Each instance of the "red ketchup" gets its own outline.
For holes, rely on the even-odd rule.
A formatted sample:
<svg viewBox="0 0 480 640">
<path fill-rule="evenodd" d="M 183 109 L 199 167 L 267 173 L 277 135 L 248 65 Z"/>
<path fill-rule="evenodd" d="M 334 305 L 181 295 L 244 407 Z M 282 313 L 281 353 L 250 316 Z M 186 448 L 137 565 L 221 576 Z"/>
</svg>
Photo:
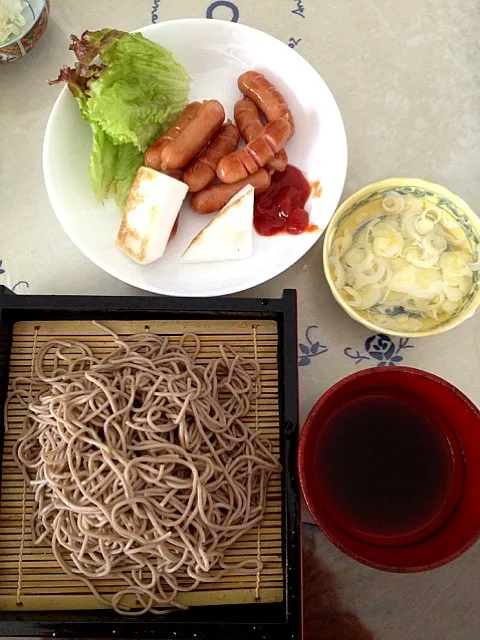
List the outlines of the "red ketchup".
<svg viewBox="0 0 480 640">
<path fill-rule="evenodd" d="M 301 171 L 292 165 L 287 165 L 285 171 L 273 174 L 269 189 L 255 200 L 254 217 L 254 227 L 260 235 L 269 236 L 281 233 L 286 233 L 297 235 L 307 231 L 312 231 L 318 228 L 314 225 L 310 225 L 309 213 L 303 208 L 311 193 L 311 187 Z"/>
</svg>

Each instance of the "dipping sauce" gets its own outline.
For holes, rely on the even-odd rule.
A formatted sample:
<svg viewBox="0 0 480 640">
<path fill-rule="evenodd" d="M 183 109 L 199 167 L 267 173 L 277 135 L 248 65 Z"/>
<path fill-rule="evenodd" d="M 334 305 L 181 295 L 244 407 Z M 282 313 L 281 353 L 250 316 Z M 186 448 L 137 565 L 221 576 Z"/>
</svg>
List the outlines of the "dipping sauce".
<svg viewBox="0 0 480 640">
<path fill-rule="evenodd" d="M 356 398 L 345 403 L 335 411 L 326 424 L 318 445 L 318 464 L 319 484 L 338 519 L 359 534 L 386 536 L 401 536 L 420 529 L 433 520 L 445 506 L 452 486 L 452 463 L 449 445 L 441 430 L 417 408 L 399 399 L 385 395 Z"/>
<path fill-rule="evenodd" d="M 307 231 L 313 231 L 318 228 L 310 223 L 309 214 L 304 208 L 311 192 L 311 187 L 301 171 L 292 165 L 287 165 L 285 171 L 273 173 L 269 189 L 255 200 L 254 217 L 254 228 L 260 235 L 269 236 L 281 233 L 286 233 L 297 235 Z"/>
</svg>

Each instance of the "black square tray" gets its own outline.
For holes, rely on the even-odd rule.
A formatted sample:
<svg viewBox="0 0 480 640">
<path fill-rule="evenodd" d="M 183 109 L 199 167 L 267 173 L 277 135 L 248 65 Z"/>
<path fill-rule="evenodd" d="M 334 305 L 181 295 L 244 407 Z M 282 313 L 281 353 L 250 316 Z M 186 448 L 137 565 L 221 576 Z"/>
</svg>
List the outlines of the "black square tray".
<svg viewBox="0 0 480 640">
<path fill-rule="evenodd" d="M 197 607 L 160 618 L 154 615 L 147 615 L 135 619 L 122 617 L 108 610 L 0 612 L 0 637 L 113 638 L 151 638 L 183 640 L 296 640 L 301 637 L 301 543 L 299 490 L 296 462 L 298 434 L 297 318 L 295 290 L 285 290 L 281 299 L 215 298 L 198 299 L 159 297 L 43 296 L 17 296 L 0 286 L 0 435 L 2 446 L 4 433 L 3 406 L 7 395 L 12 327 L 18 321 L 109 319 L 199 319 L 217 317 L 224 319 L 273 319 L 277 322 L 279 343 L 278 352 L 281 461 L 283 466 L 282 483 L 282 550 L 284 570 L 284 600 L 280 603 L 251 604 Z"/>
</svg>

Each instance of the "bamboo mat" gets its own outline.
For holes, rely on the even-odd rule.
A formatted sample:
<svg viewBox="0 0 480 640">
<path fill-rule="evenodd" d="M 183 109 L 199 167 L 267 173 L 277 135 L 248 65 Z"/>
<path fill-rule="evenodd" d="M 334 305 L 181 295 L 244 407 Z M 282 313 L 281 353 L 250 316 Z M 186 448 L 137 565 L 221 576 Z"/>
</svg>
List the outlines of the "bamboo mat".
<svg viewBox="0 0 480 640">
<path fill-rule="evenodd" d="M 12 447 L 22 430 L 24 410 L 17 401 L 11 401 L 7 410 L 8 429 L 5 435 L 2 469 L 0 509 L 0 610 L 65 610 L 102 608 L 86 586 L 67 577 L 58 565 L 48 544 L 34 547 L 30 529 L 30 521 L 33 505 L 33 495 L 13 461 Z M 274 453 L 279 454 L 279 423 L 277 355 L 278 343 L 277 324 L 271 321 L 216 320 L 194 321 L 149 321 L 105 321 L 105 325 L 124 336 L 146 330 L 161 335 L 168 335 L 174 344 L 184 332 L 193 332 L 200 336 L 202 345 L 198 362 L 205 362 L 219 355 L 218 344 L 224 342 L 234 346 L 241 355 L 258 360 L 261 368 L 262 395 L 244 421 L 270 441 Z M 277 602 L 283 600 L 282 525 L 281 506 L 282 502 L 280 473 L 270 480 L 265 517 L 260 526 L 240 538 L 226 556 L 226 561 L 238 562 L 244 559 L 261 557 L 264 567 L 257 576 L 226 575 L 215 583 L 201 584 L 195 592 L 179 594 L 178 600 L 188 605 L 231 604 L 262 602 Z M 14 325 L 10 369 L 10 383 L 16 376 L 30 376 L 33 356 L 48 339 L 59 338 L 79 340 L 91 347 L 95 355 L 105 355 L 114 347 L 112 338 L 88 321 L 21 322 Z M 125 583 L 101 580 L 97 584 L 99 592 L 108 597 Z"/>
</svg>

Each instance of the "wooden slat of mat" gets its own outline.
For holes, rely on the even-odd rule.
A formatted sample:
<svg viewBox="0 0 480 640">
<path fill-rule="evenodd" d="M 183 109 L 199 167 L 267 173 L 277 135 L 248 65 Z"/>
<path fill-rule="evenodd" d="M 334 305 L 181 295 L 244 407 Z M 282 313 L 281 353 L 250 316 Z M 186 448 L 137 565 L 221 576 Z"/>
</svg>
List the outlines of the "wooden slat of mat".
<svg viewBox="0 0 480 640">
<path fill-rule="evenodd" d="M 22 506 L 23 479 L 13 460 L 12 447 L 22 430 L 22 424 L 25 413 L 20 403 L 13 401 L 8 408 L 8 429 L 4 440 L 0 508 L 0 610 L 18 610 L 17 593 L 19 559 L 22 536 L 22 516 L 25 516 L 22 559 L 21 610 L 70 610 L 103 608 L 84 585 L 67 577 L 58 565 L 48 545 L 34 546 L 29 525 L 34 498 L 29 490 Z M 272 321 L 220 320 L 149 321 L 107 321 L 103 323 L 122 337 L 147 330 L 160 335 L 168 335 L 172 343 L 177 343 L 181 335 L 191 332 L 200 336 L 202 345 L 198 360 L 203 363 L 219 355 L 218 344 L 224 342 L 231 345 L 244 356 L 253 359 L 256 353 L 261 369 L 262 396 L 244 421 L 254 429 L 258 417 L 258 432 L 271 442 L 272 452 L 279 454 L 278 380 L 277 361 L 278 336 L 276 323 Z M 259 538 L 261 556 L 264 566 L 261 573 L 258 593 L 260 602 L 277 602 L 283 600 L 282 524 L 281 484 L 279 475 L 272 478 L 268 489 L 266 513 L 260 528 L 243 535 L 226 554 L 226 561 L 232 563 L 257 557 Z M 37 350 L 50 339 L 79 340 L 89 346 L 97 357 L 105 355 L 113 348 L 113 340 L 92 323 L 84 321 L 64 322 L 19 322 L 14 327 L 11 356 L 10 387 L 14 377 L 30 375 L 35 329 L 39 327 L 36 338 Z M 256 601 L 257 576 L 243 576 L 232 573 L 215 583 L 204 583 L 195 592 L 179 594 L 178 600 L 187 605 L 230 604 L 252 603 Z M 110 596 L 122 585 L 121 581 L 98 581 L 97 586 L 103 595 Z M 128 603 L 135 605 L 133 597 Z"/>
<path fill-rule="evenodd" d="M 231 336 L 232 342 L 246 336 L 251 341 L 254 325 L 256 328 L 257 336 L 270 335 L 272 339 L 277 339 L 277 326 L 274 320 L 225 320 L 221 319 L 209 320 L 149 320 L 144 321 L 112 320 L 101 321 L 105 326 L 113 330 L 120 335 L 129 335 L 143 332 L 147 325 L 153 333 L 161 335 L 175 335 L 180 336 L 186 333 L 196 333 L 204 339 L 221 335 L 223 340 L 227 339 L 223 336 Z M 98 336 L 105 337 L 105 333 L 92 323 L 88 321 L 42 321 L 39 339 L 61 336 Z M 22 336 L 33 336 L 36 323 L 31 321 L 17 322 L 14 327 L 14 340 Z"/>
<path fill-rule="evenodd" d="M 22 611 L 43 610 L 67 610 L 71 611 L 76 610 L 100 609 L 105 608 L 90 596 L 82 595 L 61 595 L 57 594 L 45 595 L 23 596 Z M 198 590 L 194 592 L 178 594 L 178 601 L 189 606 L 203 606 L 211 604 L 219 605 L 244 604 L 250 604 L 255 601 L 255 588 L 247 587 L 240 589 L 223 589 L 219 587 L 216 591 Z M 272 587 L 262 587 L 259 594 L 261 602 L 276 602 L 281 601 L 280 594 L 283 590 L 278 586 Z M 18 610 L 15 596 L 1 595 L 0 598 L 1 610 Z M 127 597 L 124 604 L 128 603 Z"/>
</svg>

